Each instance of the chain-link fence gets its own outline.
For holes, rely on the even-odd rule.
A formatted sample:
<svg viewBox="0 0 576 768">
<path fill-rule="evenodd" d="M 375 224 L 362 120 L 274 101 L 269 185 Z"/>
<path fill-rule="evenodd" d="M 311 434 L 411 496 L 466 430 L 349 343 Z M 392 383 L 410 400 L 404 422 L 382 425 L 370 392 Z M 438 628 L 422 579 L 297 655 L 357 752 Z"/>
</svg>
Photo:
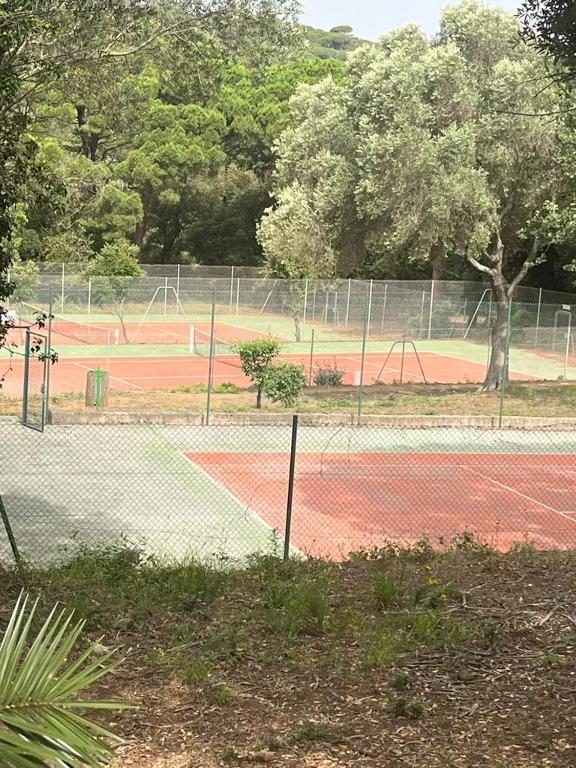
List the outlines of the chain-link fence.
<svg viewBox="0 0 576 768">
<path fill-rule="evenodd" d="M 81 546 L 98 547 L 124 544 L 141 547 L 157 557 L 192 557 L 236 563 L 255 553 L 282 555 L 290 521 L 290 554 L 341 559 L 356 551 L 428 540 L 433 547 L 456 537 L 468 545 L 471 539 L 501 549 L 529 543 L 542 548 L 573 547 L 576 543 L 576 511 L 574 507 L 574 482 L 576 478 L 576 443 L 569 424 L 553 423 L 546 428 L 495 430 L 480 426 L 392 427 L 368 421 L 362 428 L 349 425 L 312 426 L 303 415 L 294 444 L 289 417 L 284 424 L 222 425 L 55 425 L 38 434 L 7 418 L 0 422 L 0 434 L 5 447 L 0 458 L 3 520 L 22 558 L 38 564 L 70 556 Z M 13 557 L 8 536 L 0 528 L 0 560 L 9 561 Z M 291 464 L 291 445 L 297 449 Z"/>
<path fill-rule="evenodd" d="M 50 423 L 42 434 L 26 429 L 10 415 L 0 422 L 5 449 L 0 459 L 0 511 L 7 534 L 0 533 L 0 559 L 10 559 L 15 543 L 23 557 L 37 563 L 68 554 L 80 545 L 105 546 L 126 540 L 158 556 L 216 558 L 237 562 L 256 552 L 283 553 L 291 519 L 290 552 L 338 559 L 355 550 L 428 539 L 434 544 L 456 536 L 476 539 L 502 549 L 527 541 L 541 547 L 573 547 L 576 512 L 574 508 L 576 396 L 568 381 L 576 377 L 571 303 L 532 301 L 526 294 L 504 307 L 495 303 L 485 285 L 338 281 L 294 282 L 236 277 L 200 279 L 148 278 L 135 280 L 101 278 L 68 287 L 64 300 L 49 282 L 17 291 L 11 306 L 19 327 L 33 322 L 40 311 L 53 315 L 46 332 L 61 358 L 50 369 Z M 268 399 L 257 409 L 253 384 L 243 372 L 236 344 L 259 338 L 277 339 L 280 359 L 303 367 L 307 385 L 294 409 Z M 17 345 L 4 385 L 2 404 L 22 398 L 26 373 L 21 353 L 27 332 L 21 327 L 10 331 L 9 342 Z M 91 371 L 106 372 L 112 391 L 108 408 L 101 398 L 84 399 L 87 379 Z M 36 406 L 43 407 L 48 380 L 28 372 Z M 497 392 L 478 392 L 488 373 L 498 384 Z M 295 409 L 301 414 L 296 441 L 290 422 Z"/>
</svg>

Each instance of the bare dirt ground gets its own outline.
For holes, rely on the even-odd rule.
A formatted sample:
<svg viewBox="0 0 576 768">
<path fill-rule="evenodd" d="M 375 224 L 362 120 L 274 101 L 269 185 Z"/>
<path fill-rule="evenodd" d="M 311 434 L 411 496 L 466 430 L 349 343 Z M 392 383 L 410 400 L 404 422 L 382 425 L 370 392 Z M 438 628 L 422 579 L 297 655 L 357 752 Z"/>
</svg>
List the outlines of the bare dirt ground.
<svg viewBox="0 0 576 768">
<path fill-rule="evenodd" d="M 127 742 L 116 751 L 115 768 L 206 768 L 268 765 L 277 768 L 477 768 L 563 768 L 576 765 L 576 673 L 573 660 L 576 643 L 576 600 L 573 586 L 576 562 L 573 552 L 538 553 L 527 546 L 502 556 L 463 539 L 446 554 L 436 554 L 424 545 L 409 553 L 376 552 L 341 565 L 256 560 L 246 572 L 213 571 L 193 564 L 181 569 L 144 565 L 120 552 L 49 572 L 0 573 L 4 587 L 0 602 L 2 616 L 23 584 L 32 592 L 41 591 L 46 605 L 58 597 L 88 619 L 88 636 L 117 649 L 124 662 L 101 685 L 98 694 L 135 702 L 140 708 L 113 716 L 113 726 Z"/>
</svg>

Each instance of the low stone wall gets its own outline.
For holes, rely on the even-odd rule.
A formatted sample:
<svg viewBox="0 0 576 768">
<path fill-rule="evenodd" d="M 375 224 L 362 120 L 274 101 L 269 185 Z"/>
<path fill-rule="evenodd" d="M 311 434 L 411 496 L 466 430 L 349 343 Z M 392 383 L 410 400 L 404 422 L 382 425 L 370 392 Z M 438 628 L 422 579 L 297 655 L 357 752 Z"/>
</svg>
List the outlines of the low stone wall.
<svg viewBox="0 0 576 768">
<path fill-rule="evenodd" d="M 57 425 L 91 424 L 114 425 L 130 424 L 169 425 L 188 425 L 201 426 L 206 424 L 206 417 L 204 413 L 169 412 L 165 413 L 93 411 L 75 412 L 52 408 L 49 413 L 49 423 Z M 362 417 L 362 426 L 373 426 L 398 429 L 447 428 L 473 428 L 498 429 L 498 416 L 416 415 L 390 415 L 368 414 Z M 292 413 L 216 413 L 211 414 L 210 426 L 291 426 Z M 502 425 L 504 429 L 576 431 L 576 418 L 514 417 L 504 417 Z M 356 413 L 311 414 L 305 413 L 300 415 L 300 425 L 305 426 L 356 426 Z"/>
</svg>

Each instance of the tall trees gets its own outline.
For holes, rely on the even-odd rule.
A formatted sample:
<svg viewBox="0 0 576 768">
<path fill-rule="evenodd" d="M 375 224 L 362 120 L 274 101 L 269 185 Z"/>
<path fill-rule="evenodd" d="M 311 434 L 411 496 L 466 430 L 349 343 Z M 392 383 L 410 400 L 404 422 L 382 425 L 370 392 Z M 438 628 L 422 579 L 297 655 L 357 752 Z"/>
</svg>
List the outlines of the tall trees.
<svg viewBox="0 0 576 768">
<path fill-rule="evenodd" d="M 398 259 L 430 262 L 434 278 L 440 278 L 447 254 L 456 254 L 489 280 L 499 307 L 494 328 L 492 357 L 485 388 L 498 389 L 506 378 L 504 351 L 507 334 L 507 307 L 517 285 L 538 260 L 552 220 L 573 199 L 573 183 L 562 162 L 565 129 L 557 91 L 540 86 L 547 73 L 545 62 L 533 48 L 519 42 L 519 24 L 513 16 L 470 0 L 445 10 L 438 40 L 430 40 L 412 25 L 385 36 L 379 46 L 361 48 L 350 57 L 345 87 L 335 90 L 328 82 L 313 88 L 303 87 L 294 101 L 298 124 L 279 139 L 277 205 L 268 216 L 265 245 L 270 263 L 287 249 L 273 233 L 281 230 L 295 184 L 309 203 L 309 219 L 321 222 L 337 263 L 349 264 L 344 233 L 355 227 L 371 256 L 387 261 Z M 336 164 L 333 142 L 347 145 Z M 340 109 L 336 127 L 326 120 Z M 355 215 L 353 224 L 344 223 L 341 216 Z"/>
<path fill-rule="evenodd" d="M 572 78 L 576 76 L 576 8 L 571 0 L 525 0 L 520 9 L 520 16 L 524 24 L 525 39 L 536 44 L 540 51 L 549 55 L 558 63 L 567 66 L 566 76 Z"/>
</svg>

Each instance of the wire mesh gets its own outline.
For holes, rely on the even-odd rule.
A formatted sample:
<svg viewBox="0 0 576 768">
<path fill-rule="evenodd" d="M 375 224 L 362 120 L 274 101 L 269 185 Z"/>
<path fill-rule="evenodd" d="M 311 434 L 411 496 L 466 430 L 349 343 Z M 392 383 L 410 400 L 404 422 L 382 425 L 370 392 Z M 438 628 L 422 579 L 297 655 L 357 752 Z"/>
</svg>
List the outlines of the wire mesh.
<svg viewBox="0 0 576 768">
<path fill-rule="evenodd" d="M 235 564 L 257 553 L 282 555 L 284 541 L 289 481 L 291 430 L 290 424 L 241 426 L 97 425 L 48 425 L 43 435 L 24 428 L 15 421 L 1 421 L 0 434 L 8 449 L 0 459 L 3 504 L 22 557 L 37 564 L 72 556 L 79 547 L 104 547 L 124 542 L 160 557 L 214 559 Z M 501 549 L 528 543 L 541 548 L 562 548 L 576 545 L 576 512 L 574 505 L 576 454 L 573 426 L 553 424 L 546 430 L 499 430 L 464 427 L 405 428 L 376 426 L 313 426 L 301 424 L 296 445 L 290 554 L 341 559 L 356 551 L 428 540 L 433 547 L 456 537 Z M 9 541 L 0 536 L 0 560 L 11 560 Z"/>
</svg>

